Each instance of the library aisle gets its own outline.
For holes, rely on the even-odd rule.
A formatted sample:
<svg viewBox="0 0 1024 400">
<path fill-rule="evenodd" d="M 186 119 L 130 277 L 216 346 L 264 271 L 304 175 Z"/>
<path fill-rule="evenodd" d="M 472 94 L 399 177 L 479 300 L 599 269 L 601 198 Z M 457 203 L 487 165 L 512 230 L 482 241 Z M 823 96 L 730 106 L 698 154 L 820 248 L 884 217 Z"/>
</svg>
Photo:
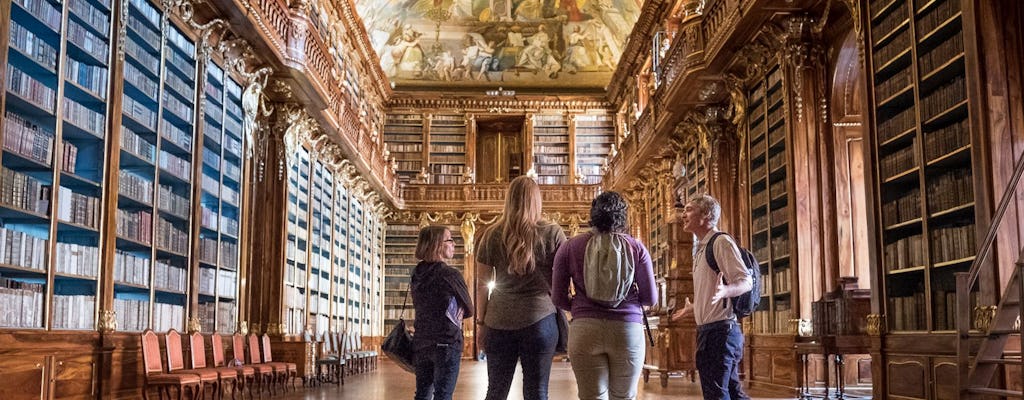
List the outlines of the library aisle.
<svg viewBox="0 0 1024 400">
<path fill-rule="evenodd" d="M 347 377 L 343 386 L 327 384 L 274 397 L 283 400 L 303 400 L 348 398 L 369 400 L 413 398 L 415 390 L 415 380 L 412 374 L 407 373 L 391 362 L 382 360 L 379 369 L 375 372 Z M 672 378 L 667 388 L 662 388 L 655 378 L 646 384 L 640 383 L 638 400 L 701 399 L 700 387 L 699 383 L 691 383 L 688 378 Z M 486 362 L 463 361 L 453 399 L 459 400 L 472 399 L 483 399 L 486 393 L 487 383 Z M 549 391 L 549 399 L 554 400 L 577 399 L 576 383 L 570 363 L 555 361 L 552 367 Z M 513 400 L 522 398 L 522 373 L 518 370 L 508 398 Z M 752 400 L 793 398 L 757 390 L 748 390 Z"/>
</svg>

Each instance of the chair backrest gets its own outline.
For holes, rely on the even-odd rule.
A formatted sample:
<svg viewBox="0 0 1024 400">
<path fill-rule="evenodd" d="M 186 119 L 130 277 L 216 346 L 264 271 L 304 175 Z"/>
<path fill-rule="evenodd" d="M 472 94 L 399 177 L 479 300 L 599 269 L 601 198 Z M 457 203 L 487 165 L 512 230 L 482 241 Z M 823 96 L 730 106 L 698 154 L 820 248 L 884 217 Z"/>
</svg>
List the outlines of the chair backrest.
<svg viewBox="0 0 1024 400">
<path fill-rule="evenodd" d="M 202 335 L 200 332 L 195 332 L 189 335 L 190 347 L 190 357 L 191 365 L 193 369 L 203 368 L 207 367 L 205 346 Z"/>
<path fill-rule="evenodd" d="M 358 351 L 358 349 L 356 345 L 355 337 L 356 333 L 354 332 L 350 332 L 347 336 L 347 341 L 348 351 L 351 352 Z"/>
<path fill-rule="evenodd" d="M 176 330 L 172 329 L 168 331 L 165 337 L 165 343 L 167 355 L 168 369 L 171 372 L 185 368 L 183 357 L 182 342 L 180 334 Z"/>
<path fill-rule="evenodd" d="M 322 356 L 327 356 L 332 354 L 333 350 L 331 343 L 330 337 L 331 337 L 330 333 L 325 333 L 319 337 L 319 343 Z"/>
<path fill-rule="evenodd" d="M 356 333 L 354 335 L 355 344 L 354 345 L 354 349 L 359 350 L 363 350 L 362 342 L 362 338 L 360 334 Z"/>
<path fill-rule="evenodd" d="M 255 364 L 263 363 L 262 358 L 260 352 L 260 347 L 258 338 L 256 334 L 250 334 L 248 337 L 248 342 L 250 358 L 250 363 Z"/>
<path fill-rule="evenodd" d="M 212 333 L 210 337 L 211 350 L 213 357 L 213 367 L 219 367 L 226 365 L 225 361 L 222 338 L 218 333 Z"/>
<path fill-rule="evenodd" d="M 245 345 L 243 336 L 238 333 L 232 334 L 232 344 L 233 358 L 239 360 L 244 364 L 246 358 L 244 348 L 245 350 L 244 344 Z"/>
<path fill-rule="evenodd" d="M 161 360 L 159 343 L 157 335 L 150 329 L 146 329 L 141 336 L 144 363 L 145 373 L 148 375 L 154 373 L 162 373 L 163 371 Z"/>
<path fill-rule="evenodd" d="M 273 362 L 272 355 L 270 337 L 266 334 L 262 335 L 263 353 L 263 357 L 264 363 L 268 363 Z"/>
</svg>

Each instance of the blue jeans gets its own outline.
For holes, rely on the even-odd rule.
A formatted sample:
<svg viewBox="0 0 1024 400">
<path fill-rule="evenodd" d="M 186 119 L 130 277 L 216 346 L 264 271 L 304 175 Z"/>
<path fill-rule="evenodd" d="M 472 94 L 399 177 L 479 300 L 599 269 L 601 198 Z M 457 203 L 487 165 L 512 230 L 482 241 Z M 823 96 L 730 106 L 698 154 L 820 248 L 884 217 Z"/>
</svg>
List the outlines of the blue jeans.
<svg viewBox="0 0 1024 400">
<path fill-rule="evenodd" d="M 695 360 L 700 379 L 704 400 L 742 400 L 750 398 L 743 391 L 739 378 L 739 364 L 742 358 L 744 337 L 736 320 L 723 320 L 699 326 L 697 330 L 697 348 Z"/>
<path fill-rule="evenodd" d="M 455 388 L 460 366 L 462 350 L 462 342 L 449 345 L 441 344 L 416 350 L 414 358 L 416 381 L 416 387 L 415 400 L 451 400 Z"/>
<path fill-rule="evenodd" d="M 524 400 L 548 400 L 548 386 L 552 362 L 558 337 L 558 329 L 554 313 L 525 328 L 514 330 L 489 329 L 485 341 L 487 358 L 488 386 L 486 400 L 503 400 L 507 399 L 517 363 L 521 361 L 523 374 L 523 392 Z"/>
</svg>

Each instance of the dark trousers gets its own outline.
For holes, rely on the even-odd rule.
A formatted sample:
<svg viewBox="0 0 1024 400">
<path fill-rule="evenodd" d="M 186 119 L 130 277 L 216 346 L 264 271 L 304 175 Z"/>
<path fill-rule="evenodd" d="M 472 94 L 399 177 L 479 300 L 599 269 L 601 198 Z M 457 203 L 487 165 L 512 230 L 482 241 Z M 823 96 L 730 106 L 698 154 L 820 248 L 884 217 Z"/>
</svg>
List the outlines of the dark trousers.
<svg viewBox="0 0 1024 400">
<path fill-rule="evenodd" d="M 736 320 L 723 320 L 699 326 L 697 330 L 697 348 L 695 361 L 699 374 L 704 399 L 715 400 L 739 400 L 750 399 L 743 390 L 739 378 L 739 364 L 743 354 L 743 347 L 744 337 Z"/>
<path fill-rule="evenodd" d="M 555 353 L 555 346 L 558 339 L 558 329 L 555 315 L 552 314 L 529 326 L 516 330 L 507 330 L 489 329 L 485 341 L 487 358 L 488 386 L 486 400 L 507 400 L 517 363 L 522 362 L 524 400 L 548 400 L 548 385 L 553 357 Z"/>
<path fill-rule="evenodd" d="M 462 342 L 449 345 L 437 345 L 421 348 L 416 351 L 414 358 L 416 381 L 416 387 L 415 400 L 451 400 L 455 388 L 460 366 L 462 349 Z"/>
</svg>

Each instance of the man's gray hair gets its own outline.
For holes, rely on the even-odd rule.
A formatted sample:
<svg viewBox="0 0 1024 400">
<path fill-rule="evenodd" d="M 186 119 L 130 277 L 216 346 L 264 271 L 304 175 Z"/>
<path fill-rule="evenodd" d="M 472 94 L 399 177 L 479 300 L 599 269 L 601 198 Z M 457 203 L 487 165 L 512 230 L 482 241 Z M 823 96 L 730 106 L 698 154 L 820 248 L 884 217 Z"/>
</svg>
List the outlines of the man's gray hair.
<svg viewBox="0 0 1024 400">
<path fill-rule="evenodd" d="M 704 217 L 708 218 L 712 227 L 717 226 L 721 215 L 721 207 L 719 201 L 713 197 L 707 194 L 703 194 L 695 197 L 689 203 L 697 208 Z"/>
</svg>

